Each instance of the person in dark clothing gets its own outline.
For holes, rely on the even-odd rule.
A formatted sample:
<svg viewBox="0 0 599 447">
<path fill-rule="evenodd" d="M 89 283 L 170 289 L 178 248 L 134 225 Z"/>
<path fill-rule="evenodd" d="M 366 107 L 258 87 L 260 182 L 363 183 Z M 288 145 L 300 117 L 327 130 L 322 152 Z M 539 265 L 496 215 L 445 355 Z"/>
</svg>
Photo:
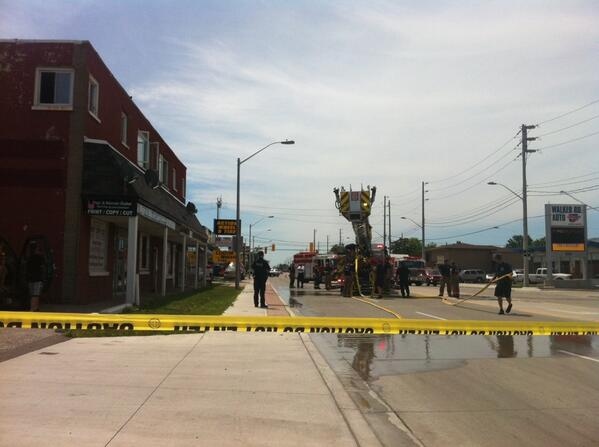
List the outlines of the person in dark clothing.
<svg viewBox="0 0 599 447">
<path fill-rule="evenodd" d="M 43 282 L 45 278 L 45 260 L 41 253 L 39 245 L 33 242 L 30 246 L 29 254 L 26 260 L 26 276 L 30 298 L 30 310 L 35 312 L 39 311 L 40 299 L 43 287 Z"/>
<path fill-rule="evenodd" d="M 502 258 L 500 254 L 496 254 L 495 257 L 496 264 L 495 278 L 502 278 L 497 281 L 494 294 L 497 298 L 499 306 L 499 314 L 504 314 L 503 305 L 503 298 L 507 299 L 508 305 L 504 313 L 510 313 L 512 308 L 511 294 L 512 282 L 511 276 L 513 271 L 512 266 L 506 262 L 502 261 Z"/>
<path fill-rule="evenodd" d="M 269 263 L 264 258 L 264 253 L 259 250 L 257 258 L 252 265 L 252 269 L 254 273 L 254 303 L 255 307 L 268 308 L 265 302 L 265 290 L 266 282 L 269 276 L 270 268 Z"/>
<path fill-rule="evenodd" d="M 448 296 L 451 296 L 451 289 L 450 282 L 451 270 L 448 259 L 445 259 L 443 264 L 439 264 L 438 267 L 441 277 L 439 293 L 439 296 L 442 297 L 444 293 L 445 286 L 447 286 Z"/>
<path fill-rule="evenodd" d="M 322 274 L 321 267 L 319 264 L 315 264 L 313 269 L 314 283 L 314 288 L 316 289 L 320 289 L 320 284 L 322 281 Z"/>
<path fill-rule="evenodd" d="M 292 262 L 289 267 L 289 288 L 294 288 L 295 286 L 295 279 L 296 273 L 295 264 Z"/>
<path fill-rule="evenodd" d="M 409 269 L 405 263 L 402 261 L 397 269 L 396 276 L 396 280 L 398 281 L 402 297 L 410 297 L 409 282 L 409 273 L 410 273 Z"/>
<path fill-rule="evenodd" d="M 460 270 L 454 261 L 453 263 L 452 261 L 450 269 L 450 282 L 448 291 L 450 296 L 456 298 L 460 298 L 459 275 Z"/>
<path fill-rule="evenodd" d="M 375 285 L 376 293 L 378 294 L 378 298 L 382 298 L 387 269 L 386 268 L 386 264 L 384 261 L 380 261 L 375 268 Z"/>
<path fill-rule="evenodd" d="M 305 277 L 305 267 L 302 263 L 297 268 L 297 286 L 298 288 L 302 288 L 304 287 Z"/>
<path fill-rule="evenodd" d="M 325 262 L 324 272 L 325 280 L 325 289 L 329 291 L 332 287 L 331 283 L 332 279 L 333 272 L 333 268 L 328 258 Z"/>
</svg>

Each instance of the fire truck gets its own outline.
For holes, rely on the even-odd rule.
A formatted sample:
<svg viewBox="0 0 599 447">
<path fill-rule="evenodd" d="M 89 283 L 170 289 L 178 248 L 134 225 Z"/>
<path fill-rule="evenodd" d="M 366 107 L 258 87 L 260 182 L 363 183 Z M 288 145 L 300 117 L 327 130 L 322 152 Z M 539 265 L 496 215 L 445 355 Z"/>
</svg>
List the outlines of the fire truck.
<svg viewBox="0 0 599 447">
<path fill-rule="evenodd" d="M 370 275 L 373 262 L 383 262 L 386 252 L 384 246 L 381 245 L 380 249 L 372 246 L 372 241 L 371 226 L 369 223 L 369 217 L 371 212 L 371 208 L 376 196 L 376 187 L 369 186 L 365 189 L 361 188 L 355 191 L 350 187 L 349 191 L 342 187 L 333 189 L 336 198 L 335 205 L 341 215 L 351 223 L 355 236 L 355 248 L 356 254 L 355 261 L 356 281 L 353 288 L 361 294 L 369 294 L 371 290 Z"/>
<path fill-rule="evenodd" d="M 296 267 L 300 264 L 304 266 L 305 278 L 306 283 L 314 279 L 314 268 L 317 266 L 324 268 L 327 260 L 336 272 L 341 256 L 334 254 L 320 254 L 317 252 L 298 252 L 293 257 L 293 262 Z"/>
</svg>

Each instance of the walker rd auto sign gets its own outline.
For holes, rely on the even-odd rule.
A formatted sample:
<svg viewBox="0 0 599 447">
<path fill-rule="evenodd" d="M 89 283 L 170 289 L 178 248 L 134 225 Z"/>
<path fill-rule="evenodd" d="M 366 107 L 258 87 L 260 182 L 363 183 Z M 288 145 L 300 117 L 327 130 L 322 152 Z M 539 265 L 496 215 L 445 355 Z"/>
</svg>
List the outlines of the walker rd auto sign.
<svg viewBox="0 0 599 447">
<path fill-rule="evenodd" d="M 134 201 L 128 200 L 93 199 L 88 199 L 87 204 L 87 215 L 103 216 L 132 217 L 137 215 L 137 205 Z"/>
<path fill-rule="evenodd" d="M 546 236 L 552 251 L 557 252 L 585 252 L 586 242 L 586 210 L 583 205 L 571 204 L 546 204 L 546 223 L 548 235 Z"/>
<path fill-rule="evenodd" d="M 237 235 L 236 219 L 214 219 L 214 233 L 217 235 Z"/>
</svg>

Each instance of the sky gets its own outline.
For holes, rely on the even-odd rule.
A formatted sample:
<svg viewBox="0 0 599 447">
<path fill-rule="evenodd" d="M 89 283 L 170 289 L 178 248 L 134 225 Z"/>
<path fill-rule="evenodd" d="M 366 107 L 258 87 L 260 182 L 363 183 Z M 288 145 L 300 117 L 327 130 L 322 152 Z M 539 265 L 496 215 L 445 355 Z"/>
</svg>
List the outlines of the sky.
<svg viewBox="0 0 599 447">
<path fill-rule="evenodd" d="M 241 206 L 242 232 L 247 238 L 250 223 L 256 246 L 276 246 L 266 254 L 271 263 L 287 262 L 295 252 L 306 250 L 314 235 L 321 252 L 336 243 L 354 241 L 350 224 L 335 209 L 333 187 L 377 187 L 377 197 L 372 210 L 373 242 L 383 241 L 383 197 L 390 201 L 392 238 L 420 236 L 421 210 L 421 184 L 425 181 L 425 241 L 441 244 L 458 242 L 503 245 L 513 234 L 522 234 L 522 202 L 514 193 L 522 194 L 521 124 L 539 125 L 528 131 L 531 152 L 527 158 L 529 235 L 534 239 L 544 237 L 544 203 L 576 203 L 571 197 L 558 193 L 564 190 L 590 206 L 599 206 L 599 5 L 596 1 L 316 1 L 114 1 L 0 0 L 0 38 L 89 40 L 117 79 L 187 167 L 187 198 L 196 205 L 200 222 L 211 229 L 218 197 L 223 198 L 219 217 L 235 219 L 237 158 L 244 159 L 272 142 L 291 139 L 296 145 L 275 144 L 241 165 Z M 599 237 L 599 211 L 589 211 L 589 237 Z M 490 181 L 500 182 L 507 187 L 486 185 Z"/>
</svg>

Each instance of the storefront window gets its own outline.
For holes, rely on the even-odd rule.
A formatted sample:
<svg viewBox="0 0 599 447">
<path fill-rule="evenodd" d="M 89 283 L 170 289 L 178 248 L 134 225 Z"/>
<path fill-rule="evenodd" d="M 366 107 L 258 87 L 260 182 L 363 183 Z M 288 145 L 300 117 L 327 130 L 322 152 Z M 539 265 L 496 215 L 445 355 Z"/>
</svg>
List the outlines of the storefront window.
<svg viewBox="0 0 599 447">
<path fill-rule="evenodd" d="M 108 274 L 107 269 L 107 257 L 108 235 L 108 224 L 96 219 L 91 219 L 90 232 L 89 266 L 89 275 L 97 275 Z"/>
</svg>

